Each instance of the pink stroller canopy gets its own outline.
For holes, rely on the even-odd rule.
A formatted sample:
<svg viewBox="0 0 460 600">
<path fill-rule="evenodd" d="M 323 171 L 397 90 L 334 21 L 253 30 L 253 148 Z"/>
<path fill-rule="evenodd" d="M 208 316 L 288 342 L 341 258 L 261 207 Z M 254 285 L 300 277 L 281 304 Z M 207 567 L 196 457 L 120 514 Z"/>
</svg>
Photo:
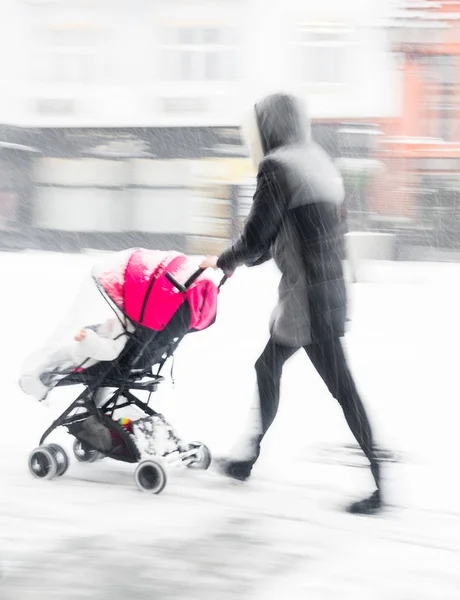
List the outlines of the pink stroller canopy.
<svg viewBox="0 0 460 600">
<path fill-rule="evenodd" d="M 165 328 L 174 314 L 184 302 L 188 302 L 191 312 L 190 329 L 202 330 L 209 326 L 216 316 L 218 290 L 216 285 L 205 273 L 195 280 L 185 292 L 177 289 L 166 276 L 168 272 L 176 281 L 183 285 L 188 278 L 196 269 L 189 258 L 182 253 L 142 249 L 133 249 L 116 253 L 109 262 L 93 267 L 93 277 L 98 286 L 127 317 L 134 323 L 159 331 Z"/>
</svg>

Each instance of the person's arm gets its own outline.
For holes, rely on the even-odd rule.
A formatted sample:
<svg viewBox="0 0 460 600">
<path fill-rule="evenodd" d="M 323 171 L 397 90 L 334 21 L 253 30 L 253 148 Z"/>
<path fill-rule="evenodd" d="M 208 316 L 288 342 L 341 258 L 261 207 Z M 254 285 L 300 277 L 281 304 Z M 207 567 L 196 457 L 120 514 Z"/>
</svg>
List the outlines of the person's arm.
<svg viewBox="0 0 460 600">
<path fill-rule="evenodd" d="M 252 261 L 248 261 L 244 264 L 248 267 L 253 267 L 261 265 L 268 261 L 272 259 L 272 254 L 271 249 L 269 249 L 256 259 Z"/>
<path fill-rule="evenodd" d="M 270 258 L 270 249 L 278 233 L 284 217 L 286 202 L 285 196 L 281 193 L 280 178 L 277 166 L 274 162 L 267 160 L 262 163 L 257 179 L 257 188 L 253 199 L 253 203 L 240 238 L 229 248 L 222 253 L 217 261 L 217 267 L 227 273 L 233 272 L 240 265 L 255 266 L 264 262 Z"/>
</svg>

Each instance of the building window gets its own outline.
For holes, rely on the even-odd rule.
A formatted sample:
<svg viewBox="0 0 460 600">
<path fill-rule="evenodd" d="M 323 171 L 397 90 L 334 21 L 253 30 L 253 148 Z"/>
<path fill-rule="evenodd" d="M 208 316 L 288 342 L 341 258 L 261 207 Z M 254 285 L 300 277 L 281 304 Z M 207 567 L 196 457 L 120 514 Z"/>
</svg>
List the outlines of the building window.
<svg viewBox="0 0 460 600">
<path fill-rule="evenodd" d="M 99 68 L 99 62 L 100 56 L 98 47 L 97 32 L 93 30 L 83 30 L 75 31 L 66 30 L 58 32 L 53 32 L 49 49 L 51 81 L 58 83 L 74 83 L 89 84 L 96 83 L 100 78 L 101 72 Z"/>
<path fill-rule="evenodd" d="M 205 114 L 209 109 L 206 98 L 196 97 L 191 98 L 185 97 L 174 97 L 172 98 L 163 98 L 163 109 L 164 113 L 173 115 L 180 114 Z"/>
<path fill-rule="evenodd" d="M 420 67 L 421 77 L 425 93 L 425 99 L 424 134 L 430 137 L 440 138 L 446 141 L 455 141 L 459 140 L 458 117 L 460 110 L 459 96 L 457 89 L 457 73 L 460 66 L 457 56 L 440 55 L 438 56 L 428 56 L 424 58 Z"/>
<path fill-rule="evenodd" d="M 347 50 L 350 46 L 349 31 L 339 27 L 318 27 L 308 26 L 300 28 L 298 41 L 300 77 L 302 82 L 310 84 L 342 84 L 346 82 Z"/>
<path fill-rule="evenodd" d="M 53 98 L 50 99 L 46 98 L 41 98 L 36 100 L 35 109 L 37 113 L 43 116 L 56 115 L 70 115 L 76 112 L 75 102 L 71 99 Z"/>
<path fill-rule="evenodd" d="M 237 47 L 234 30 L 230 28 L 174 27 L 164 27 L 161 32 L 160 70 L 162 79 L 180 81 L 208 81 L 231 80 L 237 78 Z"/>
<path fill-rule="evenodd" d="M 38 22 L 35 33 L 36 61 L 34 61 L 34 78 L 41 83 L 64 84 L 93 84 L 100 83 L 104 78 L 103 50 L 102 45 L 104 37 L 100 29 L 87 26 L 72 25 L 54 26 L 48 23 Z"/>
</svg>

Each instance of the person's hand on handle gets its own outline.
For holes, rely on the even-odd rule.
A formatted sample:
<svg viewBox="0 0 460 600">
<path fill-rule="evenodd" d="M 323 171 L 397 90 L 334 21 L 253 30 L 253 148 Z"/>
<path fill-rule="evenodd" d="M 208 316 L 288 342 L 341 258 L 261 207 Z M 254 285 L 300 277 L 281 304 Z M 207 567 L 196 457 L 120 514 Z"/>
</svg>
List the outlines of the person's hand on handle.
<svg viewBox="0 0 460 600">
<path fill-rule="evenodd" d="M 201 263 L 199 266 L 202 269 L 212 268 L 213 269 L 217 269 L 217 263 L 218 257 L 216 256 L 207 256 Z"/>
<path fill-rule="evenodd" d="M 218 256 L 206 256 L 199 266 L 200 269 L 207 269 L 209 268 L 214 269 L 218 269 L 217 264 L 218 260 Z M 226 273 L 224 270 L 224 276 L 221 280 L 219 286 L 219 290 L 225 282 L 234 274 L 232 273 Z"/>
</svg>

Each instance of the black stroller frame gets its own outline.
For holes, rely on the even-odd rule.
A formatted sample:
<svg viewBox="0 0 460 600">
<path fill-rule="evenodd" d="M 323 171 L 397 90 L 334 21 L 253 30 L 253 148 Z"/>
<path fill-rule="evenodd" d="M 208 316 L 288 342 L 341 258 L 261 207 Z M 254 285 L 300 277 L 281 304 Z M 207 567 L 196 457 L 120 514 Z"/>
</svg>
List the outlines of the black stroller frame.
<svg viewBox="0 0 460 600">
<path fill-rule="evenodd" d="M 155 457 L 161 460 L 177 453 L 176 461 L 190 468 L 207 469 L 212 461 L 209 449 L 200 442 L 185 443 L 176 433 L 164 416 L 149 406 L 151 397 L 164 378 L 160 373 L 167 360 L 171 357 L 187 332 L 187 303 L 184 303 L 174 316 L 170 323 L 177 331 L 171 342 L 171 335 L 161 343 L 161 337 L 165 333 L 148 331 L 147 340 L 141 339 L 145 328 L 132 322 L 134 331 L 119 358 L 121 365 L 112 363 L 99 363 L 83 371 L 70 373 L 59 381 L 55 387 L 83 384 L 86 388 L 47 429 L 40 438 L 39 447 L 32 452 L 29 459 L 29 469 L 36 478 L 52 479 L 65 473 L 70 463 L 65 450 L 57 444 L 44 445 L 46 440 L 56 428 L 63 426 L 75 437 L 73 452 L 79 462 L 92 462 L 105 457 L 129 463 L 139 463 L 134 475 L 137 486 L 143 491 L 157 494 L 163 490 L 166 484 L 166 473 L 162 464 L 156 460 L 141 460 L 141 454 L 132 437 L 113 417 L 115 412 L 126 407 L 135 406 L 149 419 L 165 429 L 174 449 Z M 182 285 L 167 272 L 166 276 L 180 292 L 184 292 L 202 273 L 204 269 L 199 269 Z M 115 390 L 101 405 L 97 406 L 97 392 L 105 387 Z M 155 353 L 153 361 L 149 360 L 148 352 L 160 339 L 160 349 Z M 99 291 L 117 313 L 112 300 L 96 281 Z M 147 402 L 140 400 L 132 391 L 149 392 Z M 223 285 L 227 278 L 223 276 L 218 288 Z M 157 372 L 153 373 L 154 366 L 158 366 Z"/>
</svg>

